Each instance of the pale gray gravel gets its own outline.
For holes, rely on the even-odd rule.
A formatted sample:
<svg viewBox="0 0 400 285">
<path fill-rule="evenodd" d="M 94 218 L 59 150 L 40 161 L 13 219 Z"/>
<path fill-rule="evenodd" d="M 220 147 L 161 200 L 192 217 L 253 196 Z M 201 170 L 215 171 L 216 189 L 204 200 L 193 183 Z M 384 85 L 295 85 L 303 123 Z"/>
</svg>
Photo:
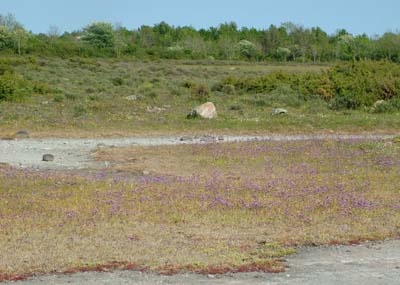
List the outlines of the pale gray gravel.
<svg viewBox="0 0 400 285">
<path fill-rule="evenodd" d="M 76 169 L 100 167 L 107 166 L 93 163 L 90 158 L 90 153 L 95 150 L 98 145 L 119 147 L 136 145 L 141 146 L 190 144 L 216 142 L 220 143 L 224 142 L 243 141 L 261 140 L 270 141 L 286 141 L 319 140 L 331 139 L 340 140 L 356 140 L 361 139 L 366 140 L 387 139 L 394 138 L 394 135 L 293 135 L 289 136 L 279 135 L 271 135 L 269 136 L 207 136 L 191 137 L 181 140 L 181 137 L 143 137 L 121 138 L 72 139 L 31 139 L 9 140 L 0 140 L 0 163 L 6 163 L 14 166 L 35 168 L 42 169 Z M 53 154 L 55 158 L 53 162 L 44 162 L 42 159 L 44 154 Z"/>
<path fill-rule="evenodd" d="M 38 284 L 49 285 L 58 284 L 62 285 L 73 284 L 91 285 L 116 284 L 135 284 L 139 285 L 164 284 L 186 284 L 190 285 L 217 284 L 243 284 L 258 285 L 264 284 L 275 285 L 281 284 L 296 285 L 343 285 L 350 284 L 373 285 L 400 285 L 400 240 L 365 244 L 354 246 L 331 246 L 300 249 L 298 254 L 288 257 L 289 268 L 286 272 L 277 274 L 252 273 L 230 274 L 215 276 L 208 276 L 193 274 L 183 274 L 172 276 L 163 276 L 132 271 L 121 271 L 102 273 L 91 272 L 68 275 L 51 275 L 35 277 L 25 281 L 11 283 L 22 285 L 34 285 Z"/>
</svg>

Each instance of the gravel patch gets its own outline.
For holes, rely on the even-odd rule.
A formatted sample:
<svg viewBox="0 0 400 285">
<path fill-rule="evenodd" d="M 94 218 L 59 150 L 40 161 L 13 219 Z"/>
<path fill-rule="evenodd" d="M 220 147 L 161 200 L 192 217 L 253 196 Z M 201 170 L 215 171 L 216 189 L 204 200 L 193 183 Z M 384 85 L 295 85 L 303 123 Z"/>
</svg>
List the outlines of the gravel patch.
<svg viewBox="0 0 400 285">
<path fill-rule="evenodd" d="M 273 135 L 269 136 L 209 136 L 179 137 L 136 137 L 128 138 L 64 139 L 30 139 L 8 140 L 0 140 L 0 163 L 6 163 L 15 166 L 25 168 L 25 167 L 41 169 L 56 169 L 60 170 L 67 169 L 99 168 L 107 167 L 91 160 L 90 154 L 98 147 L 108 147 L 112 146 L 119 147 L 132 146 L 136 145 L 141 146 L 151 146 L 189 144 L 220 143 L 229 142 L 252 141 L 256 140 L 261 141 L 281 141 L 324 140 L 328 139 L 339 140 L 371 140 L 390 139 L 397 136 L 391 135 L 292 135 L 288 136 L 280 135 Z M 54 162 L 43 161 L 43 155 L 51 153 L 54 157 Z"/>
</svg>

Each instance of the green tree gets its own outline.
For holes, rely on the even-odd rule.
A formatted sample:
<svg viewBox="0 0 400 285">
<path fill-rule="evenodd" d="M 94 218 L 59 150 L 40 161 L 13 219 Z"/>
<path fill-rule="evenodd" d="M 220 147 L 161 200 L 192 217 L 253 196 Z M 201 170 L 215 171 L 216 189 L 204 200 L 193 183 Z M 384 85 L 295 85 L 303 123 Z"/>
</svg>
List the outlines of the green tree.
<svg viewBox="0 0 400 285">
<path fill-rule="evenodd" d="M 84 29 L 84 35 L 82 39 L 86 42 L 95 47 L 100 48 L 110 48 L 114 47 L 114 35 L 113 28 L 112 24 L 103 22 L 98 22 L 91 24 Z"/>
<path fill-rule="evenodd" d="M 249 41 L 245 40 L 241 40 L 238 44 L 238 48 L 240 56 L 247 59 L 252 59 L 256 57 L 258 52 L 257 48 L 255 44 Z"/>
</svg>

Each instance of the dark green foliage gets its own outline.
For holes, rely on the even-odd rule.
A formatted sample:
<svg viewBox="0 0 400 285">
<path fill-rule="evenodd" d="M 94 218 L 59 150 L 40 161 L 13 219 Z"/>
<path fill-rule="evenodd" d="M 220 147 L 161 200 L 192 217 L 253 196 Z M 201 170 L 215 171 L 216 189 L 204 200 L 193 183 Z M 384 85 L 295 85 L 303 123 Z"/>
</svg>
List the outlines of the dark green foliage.
<svg viewBox="0 0 400 285">
<path fill-rule="evenodd" d="M 151 26 L 142 26 L 137 29 L 129 30 L 124 27 L 116 27 L 109 23 L 101 22 L 91 24 L 79 31 L 61 34 L 55 33 L 33 35 L 12 17 L 12 26 L 9 21 L 1 21 L 5 17 L 0 16 L 0 52 L 4 54 L 14 53 L 20 55 L 26 53 L 35 55 L 58 56 L 63 58 L 80 57 L 131 57 L 143 59 L 205 59 L 262 61 L 269 60 L 279 61 L 310 62 L 350 61 L 363 59 L 386 60 L 400 63 L 400 33 L 389 32 L 377 37 L 369 37 L 365 35 L 353 35 L 344 30 L 340 30 L 334 34 L 330 35 L 318 27 L 308 28 L 290 23 L 284 23 L 279 27 L 272 25 L 268 29 L 239 28 L 235 22 L 221 24 L 217 27 L 197 30 L 191 27 L 177 27 L 171 26 L 164 22 Z"/>
<path fill-rule="evenodd" d="M 0 76 L 0 102 L 4 100 L 5 101 L 19 101 L 28 95 L 28 83 L 24 80 L 22 76 L 14 72 L 6 71 Z"/>
<path fill-rule="evenodd" d="M 247 93 L 256 94 L 265 93 L 279 101 L 280 99 L 289 106 L 296 106 L 300 105 L 301 101 L 308 100 L 314 96 L 318 96 L 329 102 L 329 106 L 333 109 L 337 110 L 344 109 L 358 109 L 361 107 L 369 107 L 379 100 L 387 100 L 400 97 L 400 66 L 394 63 L 386 62 L 361 61 L 337 65 L 331 68 L 327 72 L 317 73 L 294 74 L 279 72 L 273 73 L 260 77 L 239 78 L 229 77 L 219 84 L 223 86 L 227 84 L 235 86 L 236 89 Z"/>
<path fill-rule="evenodd" d="M 98 22 L 100 23 L 94 23 L 86 27 L 84 31 L 84 35 L 83 40 L 93 46 L 97 48 L 109 48 L 114 46 L 114 34 L 112 25 L 108 23 Z"/>
<path fill-rule="evenodd" d="M 33 85 L 33 92 L 39 94 L 47 94 L 52 92 L 52 88 L 46 84 L 44 83 L 38 82 Z"/>
<path fill-rule="evenodd" d="M 65 96 L 65 98 L 69 100 L 74 101 L 78 99 L 78 96 L 75 94 L 70 93 L 66 93 Z"/>
<path fill-rule="evenodd" d="M 116 77 L 111 80 L 113 84 L 113 85 L 118 86 L 120 86 L 124 84 L 124 83 L 123 79 L 119 77 Z"/>
<path fill-rule="evenodd" d="M 76 107 L 75 105 L 73 112 L 74 110 L 74 117 L 79 117 L 85 115 L 88 111 L 86 107 L 82 105 L 77 105 Z"/>
<path fill-rule="evenodd" d="M 186 118 L 189 119 L 195 119 L 200 117 L 196 111 L 194 110 L 193 110 L 190 112 L 189 113 Z"/>
<path fill-rule="evenodd" d="M 209 99 L 210 95 L 210 92 L 209 87 L 203 84 L 199 84 L 191 87 L 191 93 L 193 98 L 201 102 L 205 102 Z"/>
<path fill-rule="evenodd" d="M 60 103 L 64 101 L 65 97 L 61 94 L 56 94 L 54 97 L 54 101 L 58 103 Z"/>
</svg>

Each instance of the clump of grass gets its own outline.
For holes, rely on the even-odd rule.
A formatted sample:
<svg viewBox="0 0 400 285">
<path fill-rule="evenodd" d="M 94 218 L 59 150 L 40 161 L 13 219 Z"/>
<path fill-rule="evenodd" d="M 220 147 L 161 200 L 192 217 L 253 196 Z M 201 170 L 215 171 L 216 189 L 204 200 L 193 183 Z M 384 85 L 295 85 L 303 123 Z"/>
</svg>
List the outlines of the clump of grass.
<svg viewBox="0 0 400 285">
<path fill-rule="evenodd" d="M 54 102 L 60 103 L 64 101 L 65 97 L 65 96 L 61 94 L 58 94 L 54 95 Z"/>
<path fill-rule="evenodd" d="M 82 105 L 78 105 L 74 107 L 73 112 L 73 116 L 76 117 L 80 117 L 87 114 L 88 112 L 87 108 L 85 107 L 87 106 Z"/>
</svg>

